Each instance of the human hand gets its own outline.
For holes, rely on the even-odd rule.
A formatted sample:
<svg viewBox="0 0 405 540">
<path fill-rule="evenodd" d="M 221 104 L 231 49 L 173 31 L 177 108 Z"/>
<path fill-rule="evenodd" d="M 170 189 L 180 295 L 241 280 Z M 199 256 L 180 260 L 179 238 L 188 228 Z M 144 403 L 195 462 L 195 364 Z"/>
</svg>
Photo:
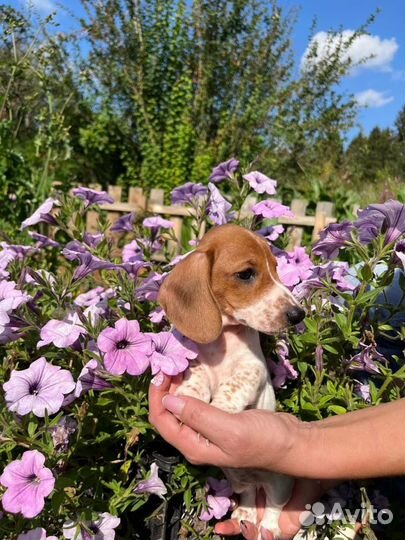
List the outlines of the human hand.
<svg viewBox="0 0 405 540">
<path fill-rule="evenodd" d="M 249 410 L 234 414 L 227 413 L 191 397 L 177 397 L 170 394 L 171 379 L 165 376 L 160 385 L 151 384 L 149 396 L 150 420 L 165 440 L 174 446 L 193 464 L 208 464 L 224 467 L 260 468 L 283 472 L 280 468 L 287 453 L 294 447 L 295 438 L 301 422 L 292 415 L 284 413 L 274 413 L 262 410 Z"/>
</svg>

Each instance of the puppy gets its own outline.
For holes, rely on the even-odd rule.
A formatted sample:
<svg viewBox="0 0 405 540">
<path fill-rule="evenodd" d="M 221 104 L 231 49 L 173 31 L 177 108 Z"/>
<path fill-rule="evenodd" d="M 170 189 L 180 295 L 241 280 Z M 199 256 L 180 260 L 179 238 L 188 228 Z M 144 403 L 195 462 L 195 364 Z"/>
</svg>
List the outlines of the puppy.
<svg viewBox="0 0 405 540">
<path fill-rule="evenodd" d="M 196 250 L 179 263 L 165 280 L 160 291 L 159 300 L 169 320 L 182 334 L 200 344 L 198 358 L 186 372 L 183 382 L 176 393 L 197 398 L 230 413 L 238 413 L 250 407 L 275 411 L 275 396 L 259 341 L 259 333 L 276 334 L 290 325 L 300 323 L 305 314 L 287 288 L 281 284 L 276 271 L 276 261 L 266 241 L 252 232 L 232 224 L 227 224 L 210 230 L 204 237 Z M 228 469 L 225 472 L 235 492 L 240 494 L 240 506 L 232 513 L 232 518 L 257 523 L 256 493 L 259 488 L 263 489 L 266 499 L 263 517 L 259 526 L 268 529 L 276 536 L 280 533 L 278 522 L 281 510 L 290 497 L 293 481 L 286 476 L 265 471 Z"/>
</svg>

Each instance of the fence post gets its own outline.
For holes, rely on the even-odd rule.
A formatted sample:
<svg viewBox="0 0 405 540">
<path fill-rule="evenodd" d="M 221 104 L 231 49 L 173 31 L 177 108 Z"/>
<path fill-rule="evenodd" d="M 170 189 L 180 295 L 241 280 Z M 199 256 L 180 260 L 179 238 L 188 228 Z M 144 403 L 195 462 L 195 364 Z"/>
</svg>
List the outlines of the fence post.
<svg viewBox="0 0 405 540">
<path fill-rule="evenodd" d="M 301 245 L 304 231 L 303 227 L 297 226 L 291 226 L 286 228 L 289 235 L 289 241 L 287 246 L 287 250 L 290 251 L 296 247 Z M 293 199 L 291 205 L 291 210 L 295 216 L 305 216 L 307 207 L 308 205 L 308 201 L 304 199 Z"/>
<path fill-rule="evenodd" d="M 325 228 L 326 222 L 326 218 L 333 217 L 335 205 L 331 202 L 318 202 L 316 206 L 315 218 L 315 222 L 313 230 L 312 239 L 314 241 L 318 240 L 320 232 Z"/>
</svg>

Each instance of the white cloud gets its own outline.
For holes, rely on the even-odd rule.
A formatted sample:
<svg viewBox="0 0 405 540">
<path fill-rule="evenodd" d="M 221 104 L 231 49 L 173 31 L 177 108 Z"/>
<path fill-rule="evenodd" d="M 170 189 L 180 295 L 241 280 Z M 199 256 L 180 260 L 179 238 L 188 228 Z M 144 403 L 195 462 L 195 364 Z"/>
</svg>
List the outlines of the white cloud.
<svg viewBox="0 0 405 540">
<path fill-rule="evenodd" d="M 355 67 L 354 73 L 362 69 L 371 69 L 383 71 L 391 71 L 391 63 L 399 47 L 395 38 L 383 39 L 376 35 L 361 34 L 354 41 L 345 53 L 344 60 L 350 58 L 355 64 L 366 58 L 365 62 L 356 68 Z M 312 39 L 303 55 L 301 59 L 301 69 L 305 68 L 306 62 L 316 62 L 326 57 L 335 51 L 340 41 L 345 42 L 355 35 L 353 30 L 347 29 L 333 36 L 323 31 L 318 32 Z M 318 57 L 310 60 L 308 56 L 310 49 L 316 41 L 318 45 Z"/>
<path fill-rule="evenodd" d="M 368 89 L 355 95 L 355 99 L 360 106 L 367 107 L 376 108 L 381 107 L 393 101 L 394 98 L 391 96 L 386 96 L 384 92 L 379 92 L 372 89 Z"/>
<path fill-rule="evenodd" d="M 29 8 L 33 8 L 43 12 L 49 13 L 56 10 L 57 9 L 55 5 L 52 0 L 23 0 L 24 5 Z"/>
</svg>

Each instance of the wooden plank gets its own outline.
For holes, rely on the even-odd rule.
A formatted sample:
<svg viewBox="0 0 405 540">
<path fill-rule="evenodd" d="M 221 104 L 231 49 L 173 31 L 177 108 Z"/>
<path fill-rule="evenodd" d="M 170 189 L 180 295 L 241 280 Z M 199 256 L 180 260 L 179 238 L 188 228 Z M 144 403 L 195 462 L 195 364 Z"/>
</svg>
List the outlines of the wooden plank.
<svg viewBox="0 0 405 540">
<path fill-rule="evenodd" d="M 120 202 L 121 200 L 122 192 L 122 188 L 121 186 L 113 185 L 109 185 L 108 188 L 108 194 L 113 198 L 115 202 Z"/>
<path fill-rule="evenodd" d="M 314 228 L 312 234 L 312 240 L 315 241 L 319 238 L 319 234 L 327 225 L 327 219 L 332 218 L 334 211 L 335 205 L 331 202 L 318 202 L 316 207 Z"/>
<path fill-rule="evenodd" d="M 146 198 L 144 194 L 142 188 L 135 187 L 131 187 L 129 188 L 128 197 L 128 204 L 133 205 L 135 206 L 133 207 L 139 208 L 144 210 L 146 207 Z"/>
<path fill-rule="evenodd" d="M 304 228 L 299 226 L 289 226 L 286 231 L 288 235 L 289 241 L 287 247 L 287 251 L 291 251 L 296 247 L 301 245 L 302 243 Z M 296 216 L 305 216 L 307 207 L 308 205 L 308 201 L 304 199 L 293 199 L 290 207 L 292 212 Z"/>
<path fill-rule="evenodd" d="M 173 230 L 176 238 L 175 242 L 174 240 L 169 240 L 168 243 L 169 250 L 177 254 L 180 252 L 182 235 L 183 219 L 180 217 L 172 217 L 171 220 L 172 221 L 174 225 Z"/>
<path fill-rule="evenodd" d="M 164 204 L 164 190 L 162 189 L 153 188 L 152 190 L 151 188 L 150 194 L 148 200 L 148 205 L 149 207 L 149 203 Z"/>
</svg>

